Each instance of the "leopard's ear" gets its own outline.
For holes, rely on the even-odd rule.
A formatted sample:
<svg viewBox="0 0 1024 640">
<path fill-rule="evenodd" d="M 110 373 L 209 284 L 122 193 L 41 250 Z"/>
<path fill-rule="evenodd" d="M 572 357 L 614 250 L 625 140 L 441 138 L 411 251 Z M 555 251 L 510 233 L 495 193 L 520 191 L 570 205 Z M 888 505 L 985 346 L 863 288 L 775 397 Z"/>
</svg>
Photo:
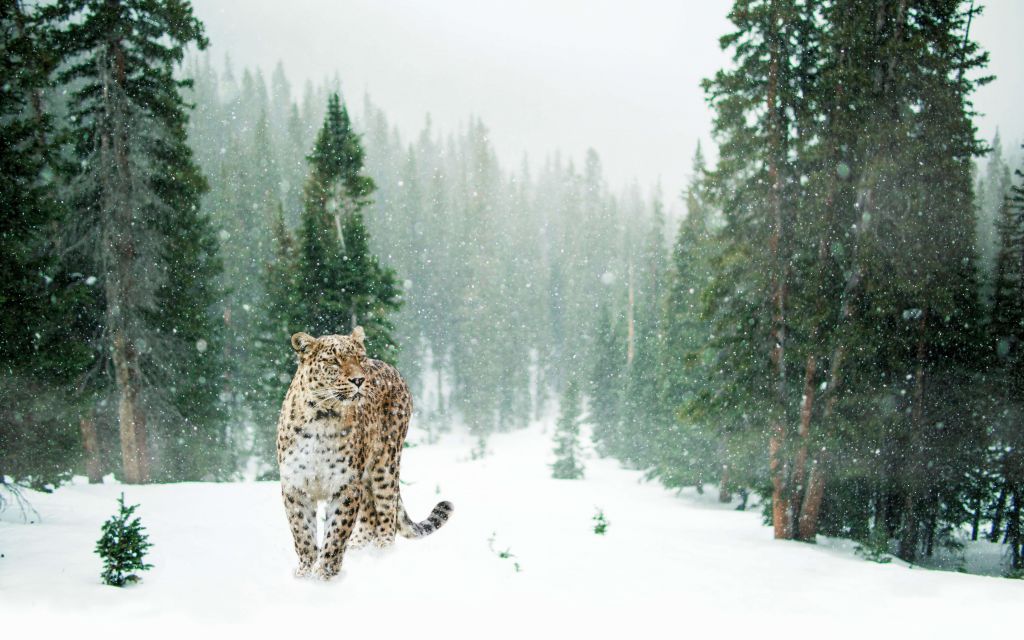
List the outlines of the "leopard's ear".
<svg viewBox="0 0 1024 640">
<path fill-rule="evenodd" d="M 312 345 L 317 342 L 316 338 L 304 332 L 297 332 L 291 338 L 291 344 L 293 349 L 300 355 L 306 353 Z"/>
<path fill-rule="evenodd" d="M 356 340 L 359 344 L 364 346 L 365 338 L 365 334 L 364 329 L 360 326 L 356 326 L 353 330 L 351 334 L 352 338 Z"/>
</svg>

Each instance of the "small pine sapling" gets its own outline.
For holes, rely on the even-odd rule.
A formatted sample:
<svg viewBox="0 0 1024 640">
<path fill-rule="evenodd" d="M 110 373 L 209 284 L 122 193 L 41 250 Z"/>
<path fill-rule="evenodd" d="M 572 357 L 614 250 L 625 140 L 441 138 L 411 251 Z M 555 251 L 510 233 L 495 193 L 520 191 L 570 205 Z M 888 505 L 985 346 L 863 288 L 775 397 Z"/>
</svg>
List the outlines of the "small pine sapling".
<svg viewBox="0 0 1024 640">
<path fill-rule="evenodd" d="M 561 401 L 560 414 L 555 431 L 555 452 L 556 460 L 552 467 L 552 477 L 556 479 L 578 479 L 583 477 L 583 467 L 580 461 L 581 451 L 579 436 L 581 417 L 581 406 L 579 388 L 576 380 L 570 380 L 567 385 Z"/>
<path fill-rule="evenodd" d="M 144 557 L 151 545 L 138 517 L 131 518 L 139 505 L 125 505 L 123 492 L 118 500 L 119 512 L 102 525 L 102 534 L 94 550 L 103 558 L 104 568 L 101 577 L 104 584 L 121 587 L 128 583 L 140 581 L 139 577 L 131 572 L 149 570 L 153 566 L 143 562 Z"/>
<path fill-rule="evenodd" d="M 602 509 L 598 508 L 592 519 L 594 522 L 594 533 L 598 535 L 605 535 L 609 523 L 604 514 Z"/>
</svg>

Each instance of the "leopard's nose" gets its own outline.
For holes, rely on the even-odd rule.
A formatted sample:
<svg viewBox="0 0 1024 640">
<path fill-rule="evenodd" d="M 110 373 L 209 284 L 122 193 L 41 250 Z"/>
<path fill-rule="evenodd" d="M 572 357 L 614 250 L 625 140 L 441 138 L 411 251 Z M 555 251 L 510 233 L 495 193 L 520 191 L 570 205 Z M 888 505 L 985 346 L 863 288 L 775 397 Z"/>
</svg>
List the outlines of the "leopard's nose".
<svg viewBox="0 0 1024 640">
<path fill-rule="evenodd" d="M 357 387 L 361 387 L 361 386 L 365 380 L 365 378 L 359 377 L 357 378 L 350 378 L 350 382 L 356 386 Z"/>
</svg>

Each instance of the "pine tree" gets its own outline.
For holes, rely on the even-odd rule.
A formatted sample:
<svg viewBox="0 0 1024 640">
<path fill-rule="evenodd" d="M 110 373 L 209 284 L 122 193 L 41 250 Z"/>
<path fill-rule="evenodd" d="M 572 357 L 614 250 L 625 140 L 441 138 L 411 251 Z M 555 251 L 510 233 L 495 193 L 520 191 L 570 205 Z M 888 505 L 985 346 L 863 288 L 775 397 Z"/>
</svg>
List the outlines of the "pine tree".
<svg viewBox="0 0 1024 640">
<path fill-rule="evenodd" d="M 968 23 L 978 9 L 963 10 L 960 3 L 806 2 L 736 2 L 731 17 L 738 28 L 721 43 L 735 49 L 737 69 L 721 72 L 704 84 L 717 114 L 714 128 L 722 141 L 713 194 L 726 224 L 712 260 L 715 277 L 705 296 L 720 381 L 703 399 L 708 418 L 731 427 L 730 450 L 768 449 L 772 515 L 776 537 L 812 540 L 821 520 L 828 530 L 867 537 L 871 519 L 884 521 L 888 532 L 899 535 L 901 556 L 911 560 L 919 550 L 930 554 L 938 535 L 961 522 L 969 472 L 984 456 L 984 439 L 969 390 L 971 372 L 979 370 L 981 316 L 972 239 L 974 226 L 969 160 L 980 151 L 969 117 L 968 95 L 979 82 L 966 73 L 984 65 L 986 57 L 968 35 Z M 896 398 L 888 412 L 877 410 L 883 397 Z"/>
<path fill-rule="evenodd" d="M 796 319 L 790 311 L 797 246 L 794 227 L 804 200 L 801 193 L 802 151 L 807 142 L 803 135 L 814 107 L 809 79 L 818 62 L 813 7 L 790 0 L 737 1 L 729 15 L 737 30 L 721 38 L 721 47 L 734 49 L 735 69 L 723 70 L 702 84 L 716 113 L 714 130 L 721 140 L 720 159 L 715 174 L 715 200 L 723 211 L 725 227 L 715 260 L 717 274 L 705 298 L 713 323 L 711 344 L 717 352 L 717 369 L 724 374 L 717 393 L 706 400 L 710 420 L 734 421 L 741 426 L 744 438 L 768 446 L 773 518 L 776 538 L 792 538 L 795 530 L 794 506 L 799 483 L 790 476 L 796 464 L 793 427 L 793 370 L 801 364 L 790 345 Z M 754 421 L 736 421 L 738 408 L 742 406 Z"/>
<path fill-rule="evenodd" d="M 731 462 L 724 453 L 724 429 L 714 422 L 704 420 L 701 411 L 704 406 L 703 397 L 708 391 L 705 382 L 711 375 L 706 347 L 710 338 L 706 321 L 702 317 L 702 299 L 712 279 L 710 256 L 713 249 L 712 212 L 707 200 L 706 165 L 699 142 L 694 155 L 691 180 L 684 194 L 687 214 L 680 224 L 672 252 L 670 268 L 666 278 L 666 293 L 663 306 L 661 362 L 657 381 L 658 397 L 667 424 L 655 434 L 650 445 L 653 453 L 651 474 L 668 487 L 696 486 L 699 491 Z M 733 472 L 733 482 L 742 474 Z"/>
<path fill-rule="evenodd" d="M 69 195 L 83 258 L 94 260 L 104 295 L 104 329 L 98 351 L 111 360 L 118 397 L 118 414 L 124 479 L 133 484 L 151 479 L 150 427 L 156 427 L 154 442 L 168 454 L 162 477 L 183 473 L 198 478 L 197 470 L 185 472 L 180 464 L 186 454 L 174 452 L 174 444 L 202 433 L 218 439 L 215 381 L 221 370 L 216 319 L 209 305 L 218 297 L 211 278 L 220 270 L 217 245 L 208 219 L 199 212 L 199 200 L 206 186 L 186 143 L 187 110 L 180 91 L 191 83 L 174 77 L 187 45 L 207 46 L 203 30 L 187 2 L 152 3 L 142 0 L 62 0 L 42 11 L 59 29 L 56 46 L 64 61 L 59 80 L 73 89 L 70 111 L 75 158 L 81 168 L 70 182 Z"/>
<path fill-rule="evenodd" d="M 139 505 L 125 505 L 123 492 L 118 499 L 119 511 L 101 526 L 102 534 L 94 550 L 103 560 L 104 568 L 100 576 L 104 584 L 120 587 L 142 579 L 133 572 L 150 570 L 153 566 L 143 561 L 147 552 L 152 546 L 138 516 L 132 517 Z"/>
<path fill-rule="evenodd" d="M 64 168 L 57 149 L 61 134 L 48 110 L 47 94 L 52 88 L 57 59 L 54 55 L 53 29 L 36 10 L 29 11 L 18 1 L 0 2 L 0 74 L 5 80 L 0 96 L 0 254 L 0 301 L 4 310 L 0 317 L 0 394 L 5 400 L 0 410 L 0 483 L 5 476 L 40 490 L 68 479 L 80 460 L 77 416 L 93 388 L 89 386 L 80 393 L 66 393 L 66 388 L 91 365 L 94 354 L 85 340 L 95 329 L 95 291 L 77 264 L 59 260 L 62 239 L 53 231 L 66 221 L 66 212 L 59 202 L 58 179 Z"/>
<path fill-rule="evenodd" d="M 389 315 L 400 307 L 400 291 L 394 272 L 381 264 L 369 249 L 369 235 L 361 214 L 375 188 L 374 181 L 362 173 L 364 154 L 359 137 L 353 130 L 347 111 L 336 93 L 329 98 L 326 117 L 310 156 L 311 174 L 307 183 L 300 235 L 297 274 L 301 329 L 317 335 L 349 332 L 357 323 L 365 328 L 369 355 L 392 362 L 397 359 L 397 346 L 391 336 L 392 326 Z"/>
<path fill-rule="evenodd" d="M 617 456 L 622 449 L 622 400 L 625 377 L 625 358 L 624 341 L 612 319 L 607 302 L 601 301 L 595 329 L 596 341 L 594 349 L 594 359 L 588 384 L 588 403 L 590 410 L 590 421 L 593 426 L 592 437 L 598 452 L 604 455 Z"/>
<path fill-rule="evenodd" d="M 616 454 L 636 468 L 648 468 L 657 452 L 650 446 L 656 437 L 665 431 L 672 421 L 672 411 L 663 405 L 659 386 L 662 355 L 662 330 L 663 286 L 667 276 L 667 261 L 664 231 L 665 221 L 660 196 L 654 198 L 651 227 L 643 244 L 635 270 L 633 360 L 628 363 L 623 406 L 623 429 L 625 449 Z"/>
<path fill-rule="evenodd" d="M 556 446 L 554 451 L 556 460 L 552 467 L 552 477 L 556 479 L 578 479 L 583 477 L 584 470 L 582 465 L 579 435 L 581 420 L 581 399 L 579 385 L 575 379 L 571 379 L 567 384 L 561 400 L 560 415 L 556 425 L 555 440 Z"/>
<path fill-rule="evenodd" d="M 1011 186 L 1011 172 L 1003 156 L 1001 136 L 997 130 L 991 143 L 984 174 L 977 182 L 977 194 L 978 216 L 977 234 L 980 271 L 987 276 L 994 272 L 996 256 L 1000 243 L 998 227 L 1005 198 Z M 991 296 L 991 289 L 987 293 L 986 299 Z"/>
<path fill-rule="evenodd" d="M 997 224 L 999 245 L 996 257 L 993 292 L 993 315 L 990 327 L 991 338 L 994 342 L 998 379 L 994 393 L 996 422 L 991 450 L 997 452 L 993 461 L 997 494 L 992 510 L 992 528 L 989 536 L 992 541 L 1002 540 L 1010 546 L 1010 574 L 1019 576 L 1024 570 L 1024 460 L 1024 430 L 1021 417 L 1024 413 L 1024 322 L 1024 171 L 1016 170 L 1016 176 L 1021 183 L 1011 185 L 1003 204 Z"/>
</svg>

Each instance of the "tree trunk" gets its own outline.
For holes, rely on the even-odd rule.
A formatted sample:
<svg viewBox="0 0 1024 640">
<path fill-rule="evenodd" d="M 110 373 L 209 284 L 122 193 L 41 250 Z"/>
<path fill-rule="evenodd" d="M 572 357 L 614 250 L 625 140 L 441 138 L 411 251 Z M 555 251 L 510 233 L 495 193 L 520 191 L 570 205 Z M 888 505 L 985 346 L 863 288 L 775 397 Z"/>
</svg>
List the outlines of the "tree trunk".
<svg viewBox="0 0 1024 640">
<path fill-rule="evenodd" d="M 775 538 L 790 539 L 794 535 L 792 506 L 791 485 L 789 481 L 790 464 L 784 459 L 787 455 L 785 417 L 786 383 L 785 351 L 786 331 L 785 315 L 786 307 L 786 268 L 782 255 L 782 246 L 785 240 L 782 210 L 782 182 L 781 167 L 784 157 L 783 131 L 779 106 L 780 37 L 776 31 L 778 20 L 773 6 L 770 29 L 767 36 L 770 40 L 770 57 L 766 100 L 768 116 L 768 171 L 771 182 L 772 233 L 769 239 L 770 266 L 771 270 L 770 289 L 772 312 L 770 335 L 772 347 L 771 357 L 776 383 L 776 413 L 772 426 L 772 436 L 769 443 L 770 468 L 773 487 L 773 525 Z"/>
<path fill-rule="evenodd" d="M 802 540 L 810 541 L 815 539 L 825 490 L 829 457 L 829 452 L 822 447 L 816 454 L 812 464 L 800 512 L 798 537 Z M 842 382 L 841 372 L 845 353 L 844 347 L 837 347 L 829 364 L 829 380 L 827 389 L 829 396 L 825 403 L 825 408 L 822 415 L 823 422 L 827 423 L 833 416 Z M 850 304 L 845 300 L 843 307 L 843 319 L 848 317 Z"/>
<path fill-rule="evenodd" d="M 100 457 L 97 431 L 93 411 L 88 415 L 80 419 L 80 427 L 85 458 L 86 474 L 90 484 L 97 484 L 102 483 L 103 478 L 103 474 Z"/>
<path fill-rule="evenodd" d="M 793 493 L 794 507 L 798 508 L 796 539 L 807 540 L 801 533 L 805 527 L 804 521 L 806 518 L 803 508 L 807 495 L 807 474 L 808 452 L 811 435 L 811 415 L 814 410 L 814 377 L 817 371 L 817 361 L 813 355 L 807 355 L 807 364 L 804 370 L 804 395 L 803 400 L 800 404 L 800 446 L 797 452 L 797 462 L 793 472 Z M 809 540 L 814 540 L 813 534 Z"/>
<path fill-rule="evenodd" d="M 1011 557 L 1011 568 L 1016 571 L 1024 569 L 1024 560 L 1022 560 L 1022 535 L 1021 527 L 1022 509 L 1022 498 L 1020 486 L 1014 488 L 1012 495 L 1012 504 L 1007 523 L 1007 541 L 1010 547 Z"/>
<path fill-rule="evenodd" d="M 788 474 L 788 466 L 783 459 L 783 449 L 785 445 L 784 428 L 781 422 L 776 422 L 773 429 L 773 434 L 769 442 L 770 472 L 773 487 L 772 500 L 772 515 L 774 534 L 775 539 L 791 539 L 793 535 L 792 516 L 789 500 L 789 495 L 787 478 Z"/>
<path fill-rule="evenodd" d="M 971 541 L 977 541 L 979 533 L 980 525 L 982 502 L 980 498 L 975 498 L 973 501 L 971 531 Z"/>
<path fill-rule="evenodd" d="M 1000 537 L 1007 499 L 1007 485 L 1004 483 L 1000 490 L 997 500 L 990 531 L 988 537 L 991 542 L 998 542 Z"/>
<path fill-rule="evenodd" d="M 133 325 L 130 310 L 139 304 L 135 275 L 137 258 L 133 196 L 133 179 L 130 168 L 128 142 L 129 115 L 125 103 L 126 74 L 124 53 L 120 43 L 115 41 L 108 48 L 109 60 L 102 60 L 101 76 L 103 81 L 104 116 L 100 136 L 100 152 L 104 223 L 103 258 L 105 265 L 105 289 L 107 309 L 106 330 L 111 340 L 111 351 L 119 397 L 118 412 L 124 479 L 125 483 L 142 483 L 150 480 L 145 418 L 139 402 L 142 380 L 136 344 L 129 329 Z"/>
<path fill-rule="evenodd" d="M 145 417 L 139 405 L 139 395 L 141 376 L 137 362 L 137 354 L 134 347 L 125 337 L 122 331 L 114 337 L 114 352 L 115 376 L 120 394 L 118 406 L 119 427 L 121 444 L 124 481 L 129 484 L 149 482 L 149 469 L 146 427 Z"/>
<path fill-rule="evenodd" d="M 919 541 L 918 494 L 920 484 L 925 481 L 921 476 L 920 462 L 922 457 L 919 450 L 924 426 L 925 366 L 927 352 L 926 332 L 927 322 L 927 311 L 923 309 L 918 324 L 918 335 L 914 389 L 912 402 L 910 434 L 906 455 L 908 460 L 904 465 L 904 526 L 900 541 L 899 556 L 909 562 L 915 560 Z"/>
<path fill-rule="evenodd" d="M 727 503 L 731 502 L 731 492 L 729 486 L 729 468 L 728 464 L 722 464 L 722 471 L 720 481 L 719 502 L 723 503 Z"/>
</svg>

